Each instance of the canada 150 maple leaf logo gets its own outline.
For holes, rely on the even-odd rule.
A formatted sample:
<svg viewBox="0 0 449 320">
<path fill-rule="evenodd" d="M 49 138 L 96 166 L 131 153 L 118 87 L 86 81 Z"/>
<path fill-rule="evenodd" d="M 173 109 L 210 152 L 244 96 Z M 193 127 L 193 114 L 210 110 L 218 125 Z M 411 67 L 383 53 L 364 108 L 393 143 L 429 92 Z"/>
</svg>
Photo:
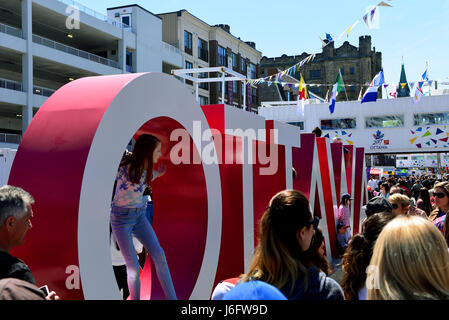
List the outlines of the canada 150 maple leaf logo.
<svg viewBox="0 0 449 320">
<path fill-rule="evenodd" d="M 380 130 L 377 130 L 375 134 L 373 134 L 373 136 L 375 140 L 379 140 L 383 139 L 384 135 Z"/>
<path fill-rule="evenodd" d="M 386 149 L 387 147 L 382 145 L 384 138 L 385 135 L 379 130 L 377 130 L 373 135 L 374 141 L 371 147 L 369 148 L 374 149 Z M 388 143 L 383 143 L 386 144 L 390 144 Z M 387 141 L 386 139 L 385 141 Z"/>
</svg>

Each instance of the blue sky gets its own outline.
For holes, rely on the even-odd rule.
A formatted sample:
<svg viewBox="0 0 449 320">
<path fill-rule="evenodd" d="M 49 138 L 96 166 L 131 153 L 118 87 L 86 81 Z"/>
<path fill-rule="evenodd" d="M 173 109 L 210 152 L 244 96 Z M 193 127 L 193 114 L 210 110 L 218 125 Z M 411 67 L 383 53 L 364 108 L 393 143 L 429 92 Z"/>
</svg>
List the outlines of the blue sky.
<svg viewBox="0 0 449 320">
<path fill-rule="evenodd" d="M 321 53 L 321 43 L 319 37 L 324 38 L 326 32 L 337 36 L 358 19 L 362 18 L 368 6 L 378 4 L 381 0 L 351 0 L 337 1 L 329 0 L 321 1 L 285 0 L 281 1 L 265 0 L 228 0 L 224 2 L 205 0 L 168 0 L 160 1 L 138 0 L 97 0 L 93 1 L 77 0 L 82 4 L 101 13 L 106 14 L 106 8 L 136 3 L 154 14 L 185 9 L 210 25 L 221 24 L 230 24 L 231 33 L 245 41 L 252 41 L 256 43 L 256 48 L 268 57 L 306 53 Z M 446 60 L 449 55 L 449 45 L 447 39 L 449 31 L 449 0 L 420 1 L 416 0 L 384 0 L 394 7 L 379 7 L 379 29 L 368 29 L 363 22 L 359 23 L 350 34 L 349 38 L 343 37 L 334 44 L 338 48 L 345 40 L 357 47 L 359 35 L 371 35 L 373 47 L 382 52 L 382 61 L 386 83 L 399 83 L 401 63 L 403 56 L 408 82 L 417 81 L 425 69 L 427 60 L 431 79 L 449 81 L 449 65 Z"/>
</svg>

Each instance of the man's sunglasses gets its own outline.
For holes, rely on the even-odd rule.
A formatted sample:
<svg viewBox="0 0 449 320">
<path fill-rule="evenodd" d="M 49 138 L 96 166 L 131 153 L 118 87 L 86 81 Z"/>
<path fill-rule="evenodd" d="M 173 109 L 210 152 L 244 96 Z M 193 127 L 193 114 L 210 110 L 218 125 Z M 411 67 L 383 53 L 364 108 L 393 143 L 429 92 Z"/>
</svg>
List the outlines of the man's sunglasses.
<svg viewBox="0 0 449 320">
<path fill-rule="evenodd" d="M 318 216 L 314 216 L 313 220 L 308 222 L 309 223 L 306 223 L 307 228 L 309 225 L 313 225 L 313 227 L 315 231 L 317 230 L 320 219 Z"/>
<path fill-rule="evenodd" d="M 434 194 L 437 198 L 441 198 L 440 199 L 445 197 L 446 195 L 443 191 L 442 193 L 438 192 L 439 193 L 434 193 Z"/>
</svg>

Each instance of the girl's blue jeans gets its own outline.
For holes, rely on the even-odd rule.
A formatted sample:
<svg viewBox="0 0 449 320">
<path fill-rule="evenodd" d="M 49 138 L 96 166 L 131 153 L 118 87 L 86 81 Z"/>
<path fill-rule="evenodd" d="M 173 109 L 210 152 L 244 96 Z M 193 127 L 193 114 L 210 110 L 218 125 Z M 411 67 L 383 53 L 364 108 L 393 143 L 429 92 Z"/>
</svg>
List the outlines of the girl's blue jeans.
<svg viewBox="0 0 449 320">
<path fill-rule="evenodd" d="M 123 208 L 113 207 L 111 211 L 111 227 L 125 261 L 127 270 L 127 281 L 131 300 L 140 300 L 140 281 L 139 277 L 140 271 L 140 267 L 138 257 L 132 241 L 132 234 L 136 237 L 148 251 L 154 263 L 158 277 L 167 299 L 173 300 L 177 299 L 171 276 L 163 249 L 160 245 L 155 233 L 145 214 L 146 206 L 140 209 L 136 208 Z"/>
</svg>

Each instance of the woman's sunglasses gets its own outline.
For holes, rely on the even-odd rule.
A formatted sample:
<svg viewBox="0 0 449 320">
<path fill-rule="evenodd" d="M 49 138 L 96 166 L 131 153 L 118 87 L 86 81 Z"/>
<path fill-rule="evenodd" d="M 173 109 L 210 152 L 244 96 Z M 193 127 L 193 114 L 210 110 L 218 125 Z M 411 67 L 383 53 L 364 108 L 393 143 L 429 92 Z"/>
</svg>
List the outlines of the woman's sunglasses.
<svg viewBox="0 0 449 320">
<path fill-rule="evenodd" d="M 399 207 L 399 205 L 395 203 L 392 203 L 392 208 L 394 209 L 398 209 Z M 408 205 L 403 204 L 402 207 L 404 208 L 409 205 L 407 204 Z"/>
<path fill-rule="evenodd" d="M 441 198 L 440 199 L 445 197 L 446 195 L 443 191 L 442 193 L 438 192 L 439 193 L 434 193 L 434 194 L 437 198 Z"/>
<path fill-rule="evenodd" d="M 309 225 L 313 225 L 313 227 L 315 231 L 317 230 L 320 219 L 318 216 L 314 216 L 313 220 L 308 222 L 306 225 L 308 227 Z"/>
</svg>

